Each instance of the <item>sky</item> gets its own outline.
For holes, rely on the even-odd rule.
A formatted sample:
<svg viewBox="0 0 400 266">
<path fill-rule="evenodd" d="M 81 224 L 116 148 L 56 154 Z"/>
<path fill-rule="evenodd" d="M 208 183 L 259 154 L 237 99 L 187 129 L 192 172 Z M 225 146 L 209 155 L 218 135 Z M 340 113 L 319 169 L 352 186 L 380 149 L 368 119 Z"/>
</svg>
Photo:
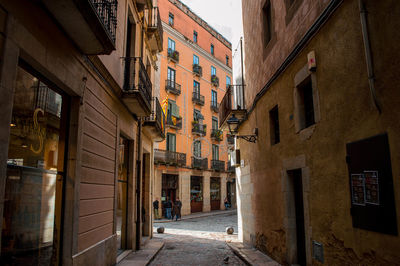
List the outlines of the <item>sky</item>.
<svg viewBox="0 0 400 266">
<path fill-rule="evenodd" d="M 242 34 L 242 25 L 241 4 L 241 0 L 180 0 L 199 16 L 220 33 L 232 43 L 232 50 L 235 50 Z"/>
</svg>

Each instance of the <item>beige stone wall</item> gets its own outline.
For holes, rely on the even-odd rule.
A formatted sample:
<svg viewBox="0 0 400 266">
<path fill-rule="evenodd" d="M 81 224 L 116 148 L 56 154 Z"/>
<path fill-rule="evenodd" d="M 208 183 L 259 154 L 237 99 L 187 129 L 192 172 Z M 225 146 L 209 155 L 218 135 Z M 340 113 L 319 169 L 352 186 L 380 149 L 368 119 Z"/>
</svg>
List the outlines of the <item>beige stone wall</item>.
<svg viewBox="0 0 400 266">
<path fill-rule="evenodd" d="M 303 185 L 307 259 L 309 265 L 319 263 L 311 258 L 311 241 L 315 240 L 323 244 L 326 265 L 371 264 L 397 264 L 400 260 L 398 252 L 400 237 L 354 228 L 352 224 L 348 168 L 346 162 L 346 144 L 387 132 L 389 140 L 398 229 L 400 226 L 400 183 L 399 179 L 400 139 L 398 118 L 400 114 L 400 100 L 398 74 L 400 53 L 397 47 L 400 40 L 399 6 L 396 1 L 367 1 L 368 21 L 374 63 L 377 95 L 382 107 L 382 114 L 378 113 L 371 99 L 368 83 L 361 31 L 358 1 L 350 0 L 342 3 L 336 11 L 263 96 L 240 129 L 239 134 L 247 134 L 257 127 L 259 134 L 257 144 L 249 144 L 243 140 L 239 141 L 244 167 L 236 168 L 239 217 L 239 227 L 244 241 L 252 244 L 281 263 L 290 264 L 293 260 L 293 223 L 288 202 L 287 170 L 301 168 L 303 178 L 309 177 Z M 261 29 L 258 22 L 262 1 L 246 2 L 243 6 L 244 27 L 246 47 L 246 98 L 250 101 L 262 88 L 290 50 L 284 43 L 294 44 L 311 23 L 298 24 L 294 21 L 301 21 L 300 14 L 305 16 L 304 21 L 312 21 L 328 1 L 304 1 L 291 23 L 285 26 L 283 1 L 272 1 L 276 20 L 277 41 L 271 48 L 270 57 L 262 57 L 262 48 L 258 49 Z M 319 119 L 316 124 L 305 130 L 296 130 L 295 95 L 296 77 L 307 64 L 307 53 L 315 50 L 317 65 L 314 79 L 317 92 L 314 96 L 315 104 L 319 104 Z M 279 105 L 280 143 L 271 146 L 268 113 L 275 105 Z M 295 27 L 302 29 L 296 33 L 289 31 Z"/>
</svg>

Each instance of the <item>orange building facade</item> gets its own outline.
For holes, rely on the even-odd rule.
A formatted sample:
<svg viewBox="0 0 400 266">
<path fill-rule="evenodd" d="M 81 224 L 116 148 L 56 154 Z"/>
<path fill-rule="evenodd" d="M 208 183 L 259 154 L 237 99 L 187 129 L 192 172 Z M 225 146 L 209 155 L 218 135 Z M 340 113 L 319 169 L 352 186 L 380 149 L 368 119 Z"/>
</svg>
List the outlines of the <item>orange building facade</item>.
<svg viewBox="0 0 400 266">
<path fill-rule="evenodd" d="M 224 203 L 225 197 L 231 205 L 235 205 L 235 183 L 234 172 L 228 163 L 228 152 L 229 146 L 226 134 L 218 129 L 218 117 L 219 105 L 232 79 L 231 43 L 218 33 L 180 1 L 174 0 L 159 0 L 158 4 L 164 32 L 163 51 L 160 55 L 160 97 L 166 117 L 166 140 L 160 143 L 154 153 L 155 173 L 155 181 L 153 194 L 154 200 L 159 199 L 162 207 L 168 198 L 174 202 L 178 196 L 182 202 L 182 216 L 195 212 L 205 212 L 225 208 Z M 162 213 L 165 217 L 165 211 L 163 207 Z"/>
</svg>

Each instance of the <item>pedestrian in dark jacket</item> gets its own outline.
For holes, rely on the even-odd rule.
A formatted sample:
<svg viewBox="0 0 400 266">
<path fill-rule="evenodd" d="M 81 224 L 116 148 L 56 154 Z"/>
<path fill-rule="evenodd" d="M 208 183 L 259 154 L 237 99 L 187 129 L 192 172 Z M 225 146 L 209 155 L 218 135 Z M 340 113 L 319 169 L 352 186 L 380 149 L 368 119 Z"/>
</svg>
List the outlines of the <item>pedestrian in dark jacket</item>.
<svg viewBox="0 0 400 266">
<path fill-rule="evenodd" d="M 159 202 L 157 197 L 156 199 L 153 203 L 154 213 L 154 219 L 158 220 L 159 218 Z"/>
<path fill-rule="evenodd" d="M 167 199 L 165 203 L 164 204 L 165 212 L 165 216 L 167 219 L 171 219 L 171 213 L 172 203 L 169 198 L 168 196 Z"/>
<path fill-rule="evenodd" d="M 181 213 L 182 203 L 179 199 L 178 196 L 174 204 L 174 214 L 176 218 L 176 221 L 181 218 Z M 173 217 L 172 218 L 173 220 Z"/>
</svg>

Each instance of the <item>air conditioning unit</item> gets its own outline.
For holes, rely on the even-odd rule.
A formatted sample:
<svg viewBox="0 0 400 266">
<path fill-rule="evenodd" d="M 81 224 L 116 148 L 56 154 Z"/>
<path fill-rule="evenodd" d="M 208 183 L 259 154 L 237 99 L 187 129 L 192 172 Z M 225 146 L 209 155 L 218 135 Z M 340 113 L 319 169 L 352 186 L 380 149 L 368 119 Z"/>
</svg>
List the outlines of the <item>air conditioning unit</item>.
<svg viewBox="0 0 400 266">
<path fill-rule="evenodd" d="M 238 149 L 234 150 L 229 154 L 231 154 L 230 159 L 231 166 L 238 167 L 236 166 L 240 166 L 240 150 Z"/>
</svg>

